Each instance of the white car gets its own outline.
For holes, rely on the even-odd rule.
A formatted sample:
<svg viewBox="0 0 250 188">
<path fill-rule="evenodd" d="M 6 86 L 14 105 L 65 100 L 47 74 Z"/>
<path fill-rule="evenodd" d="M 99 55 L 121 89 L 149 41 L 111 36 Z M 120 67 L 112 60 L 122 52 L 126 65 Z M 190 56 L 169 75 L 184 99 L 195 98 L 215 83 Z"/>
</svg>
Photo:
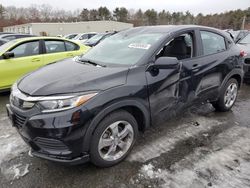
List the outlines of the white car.
<svg viewBox="0 0 250 188">
<path fill-rule="evenodd" d="M 70 33 L 72 34 L 65 35 L 64 38 L 69 39 L 69 40 L 73 39 L 78 35 L 80 34 L 78 33 Z"/>
<path fill-rule="evenodd" d="M 97 34 L 96 32 L 93 32 L 89 33 L 83 33 L 79 34 L 74 38 L 71 39 L 74 40 L 78 41 L 82 43 L 89 39 Z"/>
</svg>

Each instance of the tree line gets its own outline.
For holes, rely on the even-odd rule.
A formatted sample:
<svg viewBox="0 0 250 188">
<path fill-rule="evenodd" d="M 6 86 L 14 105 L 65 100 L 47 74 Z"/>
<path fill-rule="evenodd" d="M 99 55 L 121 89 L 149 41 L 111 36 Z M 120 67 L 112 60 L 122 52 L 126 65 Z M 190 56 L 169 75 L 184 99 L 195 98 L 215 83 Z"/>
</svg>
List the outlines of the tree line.
<svg viewBox="0 0 250 188">
<path fill-rule="evenodd" d="M 244 10 L 240 10 L 240 9 L 217 14 L 211 14 L 205 15 L 201 13 L 194 15 L 188 11 L 184 12 L 171 12 L 167 10 L 157 11 L 153 9 L 149 9 L 144 11 L 140 9 L 137 10 L 133 9 L 128 9 L 124 7 L 118 7 L 111 11 L 106 7 L 100 7 L 96 9 L 89 9 L 85 8 L 72 11 L 68 11 L 57 9 L 53 9 L 50 5 L 46 4 L 40 5 L 32 5 L 26 8 L 18 8 L 14 6 L 9 6 L 5 7 L 0 4 L 0 30 L 6 26 L 28 23 L 33 22 L 72 22 L 85 21 L 108 20 L 112 20 L 124 22 L 132 23 L 136 26 L 148 25 L 179 24 L 195 24 L 214 27 L 222 29 L 232 29 L 237 30 L 241 28 L 245 16 L 246 24 L 250 24 L 250 6 Z"/>
</svg>

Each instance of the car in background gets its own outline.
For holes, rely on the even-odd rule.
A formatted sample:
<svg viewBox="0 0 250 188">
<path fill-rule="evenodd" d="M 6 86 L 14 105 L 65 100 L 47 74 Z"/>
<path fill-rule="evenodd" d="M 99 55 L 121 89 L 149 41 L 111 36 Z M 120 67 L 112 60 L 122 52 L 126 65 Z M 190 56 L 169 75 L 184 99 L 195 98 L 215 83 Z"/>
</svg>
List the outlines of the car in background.
<svg viewBox="0 0 250 188">
<path fill-rule="evenodd" d="M 35 35 L 25 34 L 3 34 L 5 35 L 0 35 L 0 39 L 3 39 L 9 41 L 21 38 L 31 37 L 35 37 Z"/>
<path fill-rule="evenodd" d="M 98 33 L 92 32 L 90 33 L 82 33 L 77 35 L 76 37 L 72 38 L 72 40 L 79 41 L 82 43 L 89 39 L 97 34 Z"/>
<path fill-rule="evenodd" d="M 84 42 L 83 43 L 83 44 L 91 47 L 95 46 L 103 40 L 108 37 L 109 37 L 114 34 L 118 32 L 109 32 L 107 33 L 101 33 L 97 34 L 91 38 Z"/>
<path fill-rule="evenodd" d="M 63 36 L 63 38 L 68 39 L 73 39 L 80 33 L 73 33 Z"/>
<path fill-rule="evenodd" d="M 13 40 L 0 46 L 0 91 L 2 91 L 10 88 L 13 83 L 22 76 L 34 70 L 47 64 L 55 62 L 67 58 L 71 58 L 85 53 L 89 48 L 89 47 L 83 45 L 83 44 L 72 41 L 66 39 L 62 39 L 55 37 L 28 37 L 30 38 L 25 38 Z"/>
<path fill-rule="evenodd" d="M 248 33 L 245 37 L 237 42 L 237 45 L 243 50 L 242 52 L 244 56 L 244 80 L 246 83 L 250 83 L 250 33 Z"/>
<path fill-rule="evenodd" d="M 0 32 L 0 35 L 10 34 L 14 34 L 15 33 L 7 32 Z"/>
<path fill-rule="evenodd" d="M 227 32 L 229 32 L 233 37 L 233 38 L 236 43 L 242 39 L 247 35 L 250 33 L 248 30 L 236 30 L 238 31 L 231 30 L 227 30 Z"/>
<path fill-rule="evenodd" d="M 127 29 L 107 38 L 85 54 L 76 62 L 69 58 L 59 63 L 48 65 L 24 77 L 13 85 L 10 100 L 10 104 L 6 106 L 12 124 L 31 148 L 31 152 L 34 156 L 57 162 L 72 164 L 77 164 L 89 161 L 100 167 L 109 167 L 123 161 L 132 149 L 138 136 L 138 132 L 143 131 L 153 125 L 165 123 L 177 113 L 183 112 L 185 108 L 198 102 L 210 102 L 219 111 L 229 111 L 233 106 L 236 100 L 243 76 L 242 63 L 242 58 L 239 47 L 235 45 L 233 40 L 220 30 L 199 26 L 182 25 L 174 26 L 152 26 Z"/>
<path fill-rule="evenodd" d="M 7 42 L 9 41 L 2 39 L 0 39 L 0 46 L 6 43 Z"/>
</svg>

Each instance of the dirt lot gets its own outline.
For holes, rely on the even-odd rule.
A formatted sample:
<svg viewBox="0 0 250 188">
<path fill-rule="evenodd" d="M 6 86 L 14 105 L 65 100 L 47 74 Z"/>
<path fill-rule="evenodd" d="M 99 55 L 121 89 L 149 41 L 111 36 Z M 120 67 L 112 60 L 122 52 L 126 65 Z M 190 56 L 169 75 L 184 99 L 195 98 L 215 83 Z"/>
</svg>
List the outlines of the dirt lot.
<svg viewBox="0 0 250 188">
<path fill-rule="evenodd" d="M 172 187 L 170 188 L 185 187 L 195 188 L 204 187 L 237 188 L 246 187 L 250 187 L 250 86 L 245 85 L 241 90 L 240 95 L 236 104 L 232 111 L 225 113 L 214 112 L 213 108 L 209 103 L 194 107 L 163 125 L 151 128 L 141 135 L 134 149 L 128 158 L 123 162 L 115 167 L 104 169 L 97 168 L 90 164 L 75 166 L 64 166 L 30 156 L 28 153 L 28 148 L 19 137 L 15 129 L 11 127 L 5 111 L 5 105 L 8 101 L 8 94 L 0 95 L 0 166 L 1 170 L 0 181 L 0 187 L 89 187 L 112 187 L 116 188 L 121 187 Z"/>
</svg>

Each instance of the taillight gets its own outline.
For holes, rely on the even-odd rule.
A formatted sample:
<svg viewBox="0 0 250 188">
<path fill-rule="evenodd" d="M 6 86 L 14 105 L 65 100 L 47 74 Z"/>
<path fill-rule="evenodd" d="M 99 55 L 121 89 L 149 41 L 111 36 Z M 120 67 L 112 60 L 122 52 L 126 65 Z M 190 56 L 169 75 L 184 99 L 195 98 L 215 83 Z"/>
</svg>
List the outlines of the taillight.
<svg viewBox="0 0 250 188">
<path fill-rule="evenodd" d="M 240 57 L 244 57 L 248 55 L 247 54 L 244 50 L 241 50 L 240 53 Z"/>
</svg>

